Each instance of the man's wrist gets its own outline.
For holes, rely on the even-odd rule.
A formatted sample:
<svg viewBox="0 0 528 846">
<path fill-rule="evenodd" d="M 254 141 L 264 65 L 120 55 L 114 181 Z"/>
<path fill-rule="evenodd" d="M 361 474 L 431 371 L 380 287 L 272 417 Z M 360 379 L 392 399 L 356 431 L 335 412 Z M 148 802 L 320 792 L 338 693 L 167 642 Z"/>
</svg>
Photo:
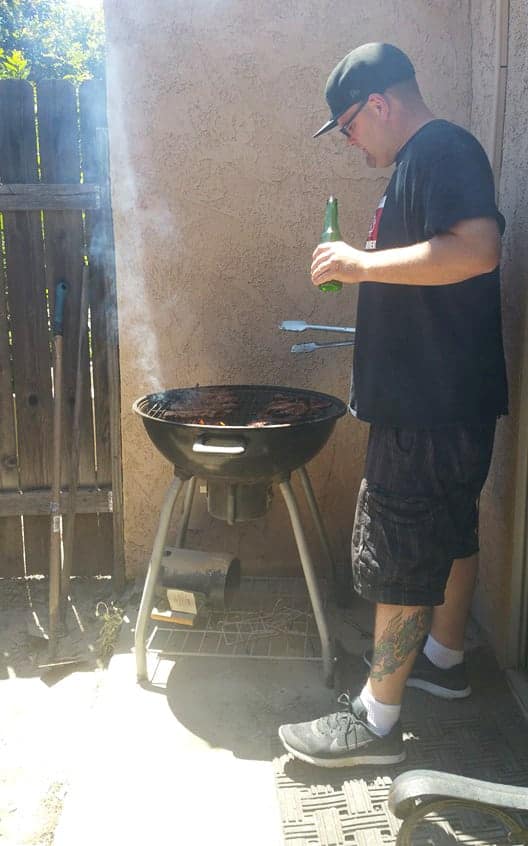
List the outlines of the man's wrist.
<svg viewBox="0 0 528 846">
<path fill-rule="evenodd" d="M 361 252 L 360 277 L 358 281 L 361 282 L 365 281 L 369 281 L 371 275 L 372 265 L 372 254 L 365 250 Z"/>
</svg>

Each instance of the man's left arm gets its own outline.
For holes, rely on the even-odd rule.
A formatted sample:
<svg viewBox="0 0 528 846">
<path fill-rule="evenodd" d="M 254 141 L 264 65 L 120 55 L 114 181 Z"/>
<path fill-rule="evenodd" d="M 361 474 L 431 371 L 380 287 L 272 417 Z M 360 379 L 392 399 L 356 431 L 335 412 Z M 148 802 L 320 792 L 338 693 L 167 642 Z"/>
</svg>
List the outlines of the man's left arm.
<svg viewBox="0 0 528 846">
<path fill-rule="evenodd" d="M 320 244 L 314 252 L 311 270 L 313 284 L 318 286 L 332 279 L 348 284 L 370 281 L 392 284 L 435 286 L 457 283 L 469 278 L 490 272 L 496 267 L 500 259 L 501 238 L 498 224 L 494 218 L 483 217 L 459 221 L 447 231 L 436 235 L 426 241 L 409 246 L 375 251 L 359 251 L 342 241 Z"/>
</svg>

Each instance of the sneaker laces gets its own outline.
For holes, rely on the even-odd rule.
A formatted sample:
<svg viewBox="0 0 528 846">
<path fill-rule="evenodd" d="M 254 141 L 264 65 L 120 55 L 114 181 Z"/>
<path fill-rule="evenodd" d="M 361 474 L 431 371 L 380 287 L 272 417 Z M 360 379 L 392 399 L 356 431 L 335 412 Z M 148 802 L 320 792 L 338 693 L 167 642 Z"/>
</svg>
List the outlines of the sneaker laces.
<svg viewBox="0 0 528 846">
<path fill-rule="evenodd" d="M 363 721 L 356 716 L 352 709 L 353 700 L 347 693 L 343 693 L 338 697 L 337 702 L 345 706 L 343 710 L 329 714 L 321 718 L 317 722 L 317 728 L 321 733 L 334 735 L 342 732 L 347 740 L 353 728 L 355 739 L 357 739 L 357 724 L 366 725 Z"/>
</svg>

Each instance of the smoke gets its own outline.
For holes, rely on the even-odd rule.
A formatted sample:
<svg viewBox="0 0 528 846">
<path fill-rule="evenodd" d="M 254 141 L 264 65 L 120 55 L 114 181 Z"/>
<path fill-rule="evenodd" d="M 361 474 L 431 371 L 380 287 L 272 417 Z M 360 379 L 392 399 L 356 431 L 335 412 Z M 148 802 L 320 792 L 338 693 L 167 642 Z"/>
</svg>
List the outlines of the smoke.
<svg viewBox="0 0 528 846">
<path fill-rule="evenodd" d="M 159 320 L 160 305 L 156 293 L 164 289 L 164 279 L 157 278 L 155 256 L 159 257 L 161 267 L 169 239 L 173 242 L 177 232 L 176 223 L 164 197 L 152 193 L 153 181 L 148 175 L 155 167 L 149 162 L 146 167 L 141 156 L 149 146 L 133 136 L 126 96 L 130 85 L 129 70 L 124 61 L 125 52 L 116 47 L 110 52 L 108 74 L 110 79 L 108 116 L 110 141 L 110 173 L 112 189 L 112 208 L 114 227 L 117 283 L 117 306 L 121 356 L 127 362 L 126 370 L 133 378 L 136 392 L 149 393 L 161 390 L 163 366 L 159 346 L 160 329 Z M 157 321 L 154 316 L 154 305 L 157 316 Z"/>
</svg>

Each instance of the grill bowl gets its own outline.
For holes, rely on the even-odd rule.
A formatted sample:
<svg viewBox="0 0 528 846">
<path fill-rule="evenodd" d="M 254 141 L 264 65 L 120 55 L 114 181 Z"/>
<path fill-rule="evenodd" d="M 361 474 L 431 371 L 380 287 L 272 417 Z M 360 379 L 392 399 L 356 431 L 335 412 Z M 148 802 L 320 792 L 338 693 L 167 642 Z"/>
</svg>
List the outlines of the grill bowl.
<svg viewBox="0 0 528 846">
<path fill-rule="evenodd" d="M 338 418 L 346 414 L 346 406 L 342 401 L 328 394 L 300 389 L 277 386 L 245 385 L 222 385 L 170 390 L 142 396 L 133 405 L 133 409 L 142 419 L 150 439 L 165 458 L 173 464 L 177 475 L 184 479 L 193 476 L 250 484 L 278 481 L 287 478 L 291 472 L 308 462 L 322 449 L 332 432 Z M 201 420 L 200 407 L 211 408 L 217 396 L 234 400 L 223 423 L 184 422 L 177 417 L 178 409 L 186 420 L 196 410 L 196 418 Z M 279 396 L 294 407 L 305 405 L 309 408 L 308 415 L 291 415 L 291 419 L 283 418 L 282 422 L 259 422 L 259 413 L 272 405 Z M 162 417 L 168 410 L 174 416 Z"/>
</svg>

